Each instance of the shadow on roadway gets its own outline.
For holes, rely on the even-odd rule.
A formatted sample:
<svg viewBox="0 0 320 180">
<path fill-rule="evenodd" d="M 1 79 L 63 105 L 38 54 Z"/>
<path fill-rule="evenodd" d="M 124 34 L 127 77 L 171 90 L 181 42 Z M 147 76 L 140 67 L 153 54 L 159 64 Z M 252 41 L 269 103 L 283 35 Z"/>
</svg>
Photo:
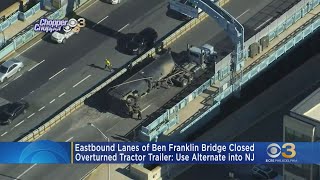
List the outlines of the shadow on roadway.
<svg viewBox="0 0 320 180">
<path fill-rule="evenodd" d="M 193 18 L 189 18 L 189 17 L 182 14 L 176 11 L 170 9 L 168 4 L 167 9 L 168 9 L 166 13 L 166 16 L 179 21 L 188 21 L 192 19 Z"/>
<path fill-rule="evenodd" d="M 124 136 L 116 134 L 115 136 L 110 136 L 113 138 L 117 140 L 118 140 L 126 142 L 130 142 L 132 141 Z"/>
<path fill-rule="evenodd" d="M 15 177 L 2 174 L 0 174 L 0 178 L 1 180 L 2 178 L 1 177 L 8 178 L 16 180 L 22 180 Z"/>
</svg>

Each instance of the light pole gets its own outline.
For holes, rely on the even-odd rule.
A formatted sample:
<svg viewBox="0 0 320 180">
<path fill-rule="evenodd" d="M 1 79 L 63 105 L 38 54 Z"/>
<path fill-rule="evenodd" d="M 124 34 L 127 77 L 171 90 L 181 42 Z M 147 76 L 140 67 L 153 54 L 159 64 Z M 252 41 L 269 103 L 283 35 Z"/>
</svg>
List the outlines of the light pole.
<svg viewBox="0 0 320 180">
<path fill-rule="evenodd" d="M 110 139 L 97 127 L 92 123 L 88 123 L 88 125 L 94 128 L 100 132 L 104 138 L 106 141 L 107 139 L 108 144 L 110 141 Z M 110 163 L 108 163 L 108 180 L 110 180 Z"/>
</svg>

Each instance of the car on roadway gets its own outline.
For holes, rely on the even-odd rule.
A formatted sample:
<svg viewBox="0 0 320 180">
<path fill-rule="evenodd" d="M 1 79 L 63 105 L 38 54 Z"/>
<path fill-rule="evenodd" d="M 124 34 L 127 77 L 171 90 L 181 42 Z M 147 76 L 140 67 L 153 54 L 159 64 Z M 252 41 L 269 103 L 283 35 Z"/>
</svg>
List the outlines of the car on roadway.
<svg viewBox="0 0 320 180">
<path fill-rule="evenodd" d="M 24 66 L 24 65 L 21 61 L 14 59 L 10 59 L 12 60 L 9 60 L 0 65 L 0 81 L 1 83 L 5 81 L 12 76 L 21 70 Z"/>
<path fill-rule="evenodd" d="M 20 115 L 26 113 L 26 111 L 29 106 L 29 104 L 25 101 L 17 101 L 19 102 L 15 102 L 7 104 L 2 107 L 1 106 L 0 115 L 0 124 L 3 125 L 11 124 L 13 120 L 19 116 Z"/>
<path fill-rule="evenodd" d="M 149 48 L 151 48 L 155 43 L 158 37 L 158 33 L 152 28 L 146 28 L 137 34 L 132 37 L 126 44 L 126 48 L 129 54 L 133 54 L 136 55 L 140 54 Z"/>
<path fill-rule="evenodd" d="M 251 170 L 252 176 L 256 178 L 257 179 L 273 179 L 277 177 L 278 175 L 278 173 L 272 169 L 272 168 L 265 165 L 255 165 Z"/>
<path fill-rule="evenodd" d="M 67 42 L 65 41 L 73 35 L 76 34 L 80 33 L 73 30 L 70 30 L 66 32 L 63 27 L 62 29 L 61 27 L 61 30 L 59 31 L 53 32 L 51 35 L 51 40 L 52 40 L 57 43 L 61 44 L 61 43 L 63 44 Z"/>
<path fill-rule="evenodd" d="M 117 4 L 121 3 L 121 0 L 107 0 L 108 3 L 113 4 Z"/>
</svg>

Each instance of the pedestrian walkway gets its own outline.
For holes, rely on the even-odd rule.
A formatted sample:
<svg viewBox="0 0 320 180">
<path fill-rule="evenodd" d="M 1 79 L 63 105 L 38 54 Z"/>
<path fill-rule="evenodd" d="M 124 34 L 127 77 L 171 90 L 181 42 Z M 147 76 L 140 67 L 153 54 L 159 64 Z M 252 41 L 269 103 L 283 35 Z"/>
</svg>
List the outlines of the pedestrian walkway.
<svg viewBox="0 0 320 180">
<path fill-rule="evenodd" d="M 7 28 L 3 31 L 6 40 L 7 40 L 13 37 L 18 34 L 24 29 L 41 17 L 47 13 L 47 11 L 43 10 L 39 10 L 39 11 L 35 13 L 35 14 L 28 18 L 24 21 L 21 21 L 19 20 L 12 24 Z"/>
</svg>

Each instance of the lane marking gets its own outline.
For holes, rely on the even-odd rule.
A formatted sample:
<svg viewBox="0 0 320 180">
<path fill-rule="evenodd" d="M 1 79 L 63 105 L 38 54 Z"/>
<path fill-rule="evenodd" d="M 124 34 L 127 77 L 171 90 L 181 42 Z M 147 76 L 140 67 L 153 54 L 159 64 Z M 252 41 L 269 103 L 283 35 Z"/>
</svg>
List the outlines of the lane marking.
<svg viewBox="0 0 320 180">
<path fill-rule="evenodd" d="M 33 69 L 45 61 L 46 60 L 42 60 L 42 61 L 38 63 L 28 70 L 29 71 L 33 70 Z"/>
<path fill-rule="evenodd" d="M 60 73 L 64 71 L 66 68 L 64 68 L 49 78 L 49 80 L 50 80 L 56 76 Z"/>
<path fill-rule="evenodd" d="M 56 100 L 54 99 L 49 102 L 50 104 L 54 102 Z"/>
<path fill-rule="evenodd" d="M 274 18 L 272 17 L 269 18 L 269 19 L 264 22 L 254 29 L 255 31 L 260 28 Z"/>
<path fill-rule="evenodd" d="M 90 7 L 97 2 L 99 1 L 97 0 L 95 1 L 80 11 L 77 13 L 80 14 L 81 13 Z"/>
<path fill-rule="evenodd" d="M 21 74 L 14 79 L 15 80 L 21 77 L 23 75 Z"/>
<path fill-rule="evenodd" d="M 91 27 L 94 27 L 100 23 L 104 20 L 108 18 L 109 16 L 108 15 L 99 21 L 94 25 Z"/>
<path fill-rule="evenodd" d="M 92 75 L 89 75 L 74 85 L 73 84 L 73 89 L 75 87 L 90 77 Z"/>
<path fill-rule="evenodd" d="M 130 25 L 128 24 L 126 24 L 126 25 L 119 29 L 118 32 L 122 31 L 124 29 L 128 26 Z"/>
<path fill-rule="evenodd" d="M 14 127 L 16 127 L 23 123 L 24 121 L 23 119 L 22 121 L 15 125 Z"/>
<path fill-rule="evenodd" d="M 29 171 L 35 166 L 38 164 L 34 164 L 26 170 L 15 179 L 19 179 L 25 174 Z"/>
<path fill-rule="evenodd" d="M 143 109 L 142 110 L 141 112 L 145 111 L 147 109 L 151 106 L 151 104 L 149 105 Z"/>
<path fill-rule="evenodd" d="M 58 96 L 59 98 L 66 94 L 66 92 L 64 92 Z"/>
<path fill-rule="evenodd" d="M 71 137 L 64 142 L 68 142 L 74 138 L 72 137 Z"/>
<path fill-rule="evenodd" d="M 8 83 L 6 84 L 1 88 L 7 87 L 6 86 L 10 84 Z"/>
<path fill-rule="evenodd" d="M 35 113 L 32 114 L 27 117 L 28 118 L 32 117 Z"/>
<path fill-rule="evenodd" d="M 1 137 L 7 134 L 9 132 L 3 132 L 5 133 L 1 134 Z"/>
<path fill-rule="evenodd" d="M 44 106 L 42 107 L 37 111 L 40 111 L 46 107 Z"/>
<path fill-rule="evenodd" d="M 250 9 L 248 9 L 245 11 L 237 17 L 235 18 L 238 19 L 239 18 L 250 11 Z"/>
</svg>

